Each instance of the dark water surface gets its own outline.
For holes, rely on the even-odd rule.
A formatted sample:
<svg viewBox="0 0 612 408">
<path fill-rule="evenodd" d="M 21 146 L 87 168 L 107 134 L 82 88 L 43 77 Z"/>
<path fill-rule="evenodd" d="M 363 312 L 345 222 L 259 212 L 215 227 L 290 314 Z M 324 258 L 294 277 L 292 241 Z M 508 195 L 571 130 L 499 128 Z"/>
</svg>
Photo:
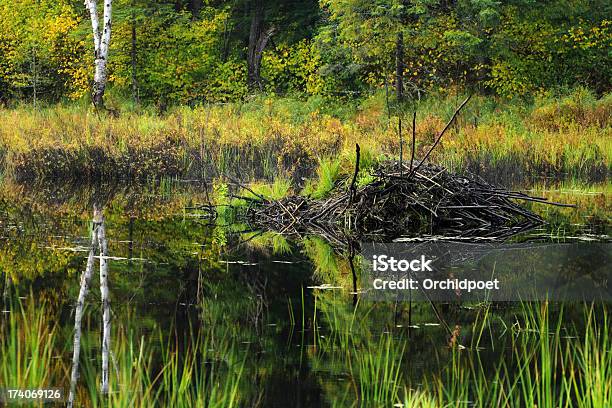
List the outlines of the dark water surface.
<svg viewBox="0 0 612 408">
<path fill-rule="evenodd" d="M 40 386 L 61 387 L 68 393 L 73 344 L 74 310 L 88 249 L 93 201 L 104 202 L 106 233 L 109 245 L 109 278 L 112 316 L 114 360 L 128 359 L 119 342 L 148 341 L 153 345 L 151 372 L 164 366 L 160 351 L 169 346 L 180 355 L 196 336 L 226 340 L 241 368 L 224 378 L 240 376 L 235 394 L 240 406 L 304 407 L 357 405 L 369 400 L 375 405 L 392 406 L 403 387 L 415 388 L 448 374 L 456 348 L 478 359 L 484 373 L 492 375 L 504 352 L 511 356 L 511 327 L 517 323 L 517 304 L 498 304 L 486 309 L 489 321 L 482 332 L 483 305 L 466 304 L 392 303 L 363 302 L 353 292 L 353 276 L 345 254 L 339 253 L 317 236 L 292 241 L 276 233 L 251 232 L 245 225 L 225 225 L 198 207 L 208 199 L 205 187 L 198 183 L 174 182 L 118 189 L 107 186 L 34 188 L 4 184 L 0 198 L 0 267 L 3 319 L 17 311 L 15 302 L 44 304 L 51 323 L 57 323 L 57 339 L 53 347 L 54 370 Z M 550 223 L 515 240 L 522 242 L 608 242 L 610 238 L 610 193 L 606 186 L 585 188 L 539 187 L 538 194 L 580 206 L 576 209 L 562 209 L 538 205 L 530 206 Z M 83 373 L 79 381 L 78 407 L 100 404 L 94 396 L 99 367 L 101 312 L 96 268 L 84 316 L 82 355 Z M 396 370 L 382 390 L 367 389 L 367 376 L 384 377 L 383 370 Z M 113 368 L 109 378 L 114 393 L 130 393 L 129 384 L 121 384 L 122 375 Z M 569 325 L 580 327 L 584 322 L 583 315 L 568 305 L 565 311 Z M 385 338 L 401 341 L 402 348 L 390 350 Z M 13 386 L 7 373 L 0 387 Z M 114 361 L 112 365 L 123 367 L 124 361 Z M 381 350 L 392 354 L 381 357 Z M 401 377 L 403 385 L 394 384 Z"/>
</svg>

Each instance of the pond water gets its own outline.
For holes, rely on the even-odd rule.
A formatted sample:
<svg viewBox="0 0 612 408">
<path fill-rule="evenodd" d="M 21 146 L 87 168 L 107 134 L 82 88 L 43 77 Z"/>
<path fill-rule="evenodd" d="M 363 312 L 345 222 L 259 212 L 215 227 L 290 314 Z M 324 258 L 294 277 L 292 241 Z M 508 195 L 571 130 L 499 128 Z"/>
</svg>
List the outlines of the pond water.
<svg viewBox="0 0 612 408">
<path fill-rule="evenodd" d="M 4 182 L 0 196 L 0 252 L 2 352 L 0 387 L 60 387 L 68 397 L 73 354 L 74 312 L 90 242 L 91 216 L 94 202 L 104 202 L 106 236 L 108 240 L 111 331 L 110 396 L 100 395 L 102 310 L 96 265 L 85 305 L 75 406 L 202 406 L 264 406 L 277 407 L 438 405 L 442 400 L 454 405 L 481 405 L 484 398 L 522 398 L 519 404 L 529 402 L 522 356 L 542 343 L 542 336 L 521 336 L 530 332 L 556 332 L 562 345 L 550 351 L 571 360 L 564 350 L 585 333 L 592 322 L 584 305 L 537 304 L 533 307 L 520 304 L 397 303 L 364 301 L 355 293 L 353 277 L 347 257 L 317 236 L 294 241 L 277 233 L 252 231 L 245 225 L 224 225 L 199 206 L 208 201 L 206 185 L 196 182 L 171 182 L 129 187 L 103 186 L 21 186 Z M 513 239 L 522 242 L 610 242 L 610 191 L 608 185 L 576 186 L 530 186 L 528 193 L 579 206 L 574 209 L 531 204 L 530 208 L 544 216 L 548 224 Z M 566 382 L 548 379 L 552 399 L 566 394 Z M 601 325 L 607 315 L 607 305 L 596 305 L 594 321 Z M 517 374 L 520 384 L 498 379 L 501 369 L 509 379 Z M 527 366 L 542 367 L 543 355 L 536 355 Z M 528 376 L 539 386 L 537 369 Z M 549 370 L 554 373 L 561 369 L 555 365 Z M 574 379 L 578 389 L 583 382 Z"/>
</svg>

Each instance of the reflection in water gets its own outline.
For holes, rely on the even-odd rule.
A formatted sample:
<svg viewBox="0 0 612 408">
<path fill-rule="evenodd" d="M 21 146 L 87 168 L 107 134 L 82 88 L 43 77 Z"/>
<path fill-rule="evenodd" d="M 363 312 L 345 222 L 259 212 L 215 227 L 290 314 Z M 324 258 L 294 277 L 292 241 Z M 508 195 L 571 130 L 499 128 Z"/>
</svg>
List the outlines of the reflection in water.
<svg viewBox="0 0 612 408">
<path fill-rule="evenodd" d="M 62 200 L 5 192 L 0 201 L 0 269 L 15 290 L 45 304 L 43 320 L 57 325 L 51 351 L 38 357 L 41 364 L 29 372 L 46 370 L 45 386 L 71 386 L 70 398 L 75 406 L 388 406 L 393 404 L 439 406 L 478 400 L 481 406 L 507 405 L 516 400 L 527 406 L 543 406 L 541 397 L 557 403 L 561 386 L 587 406 L 595 406 L 581 390 L 586 382 L 603 385 L 596 393 L 604 404 L 610 401 L 610 381 L 598 366 L 612 363 L 610 342 L 604 334 L 606 307 L 567 306 L 536 304 L 533 308 L 498 304 L 406 302 L 389 303 L 365 301 L 359 293 L 361 278 L 354 248 L 339 252 L 317 236 L 294 241 L 276 233 L 241 233 L 243 226 L 213 224 L 195 209 L 206 200 L 205 194 L 196 187 L 172 192 L 153 184 L 134 194 L 122 190 L 112 199 L 82 190 Z M 578 210 L 554 210 L 555 229 L 566 231 L 554 237 L 608 234 L 609 224 L 589 224 L 610 210 L 604 199 L 603 210 L 583 206 Z M 105 289 L 113 293 L 113 337 L 104 315 L 111 307 L 102 290 L 87 294 L 98 249 L 107 269 L 103 275 L 113 274 Z M 28 330 L 43 334 L 45 325 L 27 325 L 17 312 L 19 306 L 4 300 L 11 324 L 1 323 L 5 339 L 33 338 Z M 16 377 L 4 373 L 37 353 L 35 345 L 9 359 L 12 348 L 1 340 L 0 347 L 5 367 L 0 370 L 0 384 L 12 383 Z M 97 201 L 104 207 L 104 234 L 96 223 L 88 236 L 91 206 Z M 555 381 L 535 383 L 534 369 Z M 74 322 L 68 315 L 71 299 L 78 299 Z M 40 310 L 24 307 L 24 314 L 31 322 Z M 114 354 L 118 370 L 108 371 L 108 358 Z M 109 335 L 105 370 L 103 359 L 105 332 Z M 109 396 L 101 397 L 100 385 L 106 381 Z M 80 289 L 72 277 L 83 272 Z M 537 239 L 552 235 L 553 230 L 542 230 Z M 508 381 L 524 384 L 525 393 Z M 552 391 L 539 398 L 536 389 Z M 101 246 L 101 234 L 108 242 Z"/>
<path fill-rule="evenodd" d="M 110 345 L 110 335 L 111 331 L 110 316 L 110 305 L 108 283 L 108 246 L 105 233 L 104 218 L 102 210 L 94 206 L 94 225 L 97 225 L 97 230 L 99 246 L 100 272 L 100 289 L 102 305 L 103 323 L 102 352 L 102 369 L 101 392 L 104 395 L 108 394 L 108 372 Z"/>
<path fill-rule="evenodd" d="M 79 364 L 81 344 L 82 322 L 83 312 L 92 276 L 96 247 L 99 246 L 100 275 L 100 290 L 102 302 L 103 322 L 102 351 L 102 370 L 101 393 L 104 395 L 108 394 L 108 366 L 110 347 L 110 334 L 111 330 L 110 319 L 110 307 L 108 283 L 108 248 L 106 237 L 103 212 L 98 206 L 94 205 L 91 239 L 86 267 L 81 277 L 80 288 L 75 310 L 75 320 L 72 365 L 70 387 L 68 399 L 68 407 L 72 407 L 74 404 L 79 373 Z"/>
<path fill-rule="evenodd" d="M 86 268 L 81 277 L 80 289 L 75 310 L 75 322 L 74 333 L 73 352 L 70 391 L 68 399 L 68 407 L 72 407 L 74 403 L 76 387 L 79 375 L 79 365 L 81 342 L 82 319 L 85 302 L 91 280 L 94 263 L 95 248 L 98 243 L 98 225 L 94 222 L 91 235 L 91 241 Z"/>
</svg>

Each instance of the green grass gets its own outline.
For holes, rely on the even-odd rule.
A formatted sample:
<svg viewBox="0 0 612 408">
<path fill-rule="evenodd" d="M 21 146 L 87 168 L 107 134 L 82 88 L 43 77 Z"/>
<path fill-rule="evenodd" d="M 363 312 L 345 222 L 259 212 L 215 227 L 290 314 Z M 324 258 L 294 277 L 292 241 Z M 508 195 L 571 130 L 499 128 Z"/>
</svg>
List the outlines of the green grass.
<svg viewBox="0 0 612 408">
<path fill-rule="evenodd" d="M 109 395 L 105 398 L 99 394 L 100 374 L 96 332 L 86 328 L 82 343 L 79 385 L 77 389 L 76 406 L 85 407 L 141 407 L 164 406 L 186 407 L 190 406 L 229 407 L 240 406 L 245 378 L 244 366 L 246 353 L 239 351 L 230 336 L 217 331 L 215 338 L 210 330 L 192 330 L 186 335 L 159 333 L 156 341 L 154 336 L 137 335 L 128 320 L 126 324 L 115 323 L 112 344 L 113 357 L 111 366 Z M 0 343 L 0 385 L 19 389 L 63 386 L 68 391 L 70 366 L 68 355 L 72 338 L 65 339 L 57 329 L 58 316 L 49 315 L 45 304 L 35 303 L 30 296 L 25 303 L 17 300 L 7 318 L 2 320 Z"/>
<path fill-rule="evenodd" d="M 281 176 L 274 179 L 273 183 L 266 183 L 258 182 L 249 184 L 249 190 L 244 190 L 242 194 L 247 197 L 254 199 L 259 199 L 262 195 L 265 199 L 272 200 L 278 200 L 288 195 L 291 190 L 291 181 Z"/>
<path fill-rule="evenodd" d="M 358 304 L 355 308 L 347 307 L 346 298 L 323 292 L 318 297 L 320 334 L 324 335 L 317 343 L 318 351 L 313 361 L 313 370 L 325 373 L 329 370 L 346 370 L 351 374 L 346 388 L 339 386 L 327 395 L 332 406 L 342 403 L 355 406 L 375 406 L 401 404 L 407 407 L 503 406 L 514 407 L 534 406 L 541 407 L 604 407 L 612 404 L 612 343 L 609 333 L 609 317 L 606 305 L 573 305 L 572 310 L 573 318 L 569 318 L 563 306 L 552 309 L 547 302 L 522 303 L 507 310 L 514 311 L 514 320 L 499 316 L 485 305 L 480 309 L 482 313 L 469 327 L 473 339 L 467 343 L 468 348 L 454 346 L 438 349 L 436 359 L 432 360 L 430 354 L 414 353 L 410 338 L 404 338 L 401 329 L 390 329 L 387 333 L 373 332 L 370 325 L 365 323 L 375 318 L 379 305 Z M 425 364 L 426 368 L 423 374 L 415 377 L 410 369 L 413 364 Z M 489 331 L 494 334 L 488 340 L 481 337 Z M 491 347 L 496 358 L 491 359 Z M 430 347 L 439 347 L 433 342 Z"/>
<path fill-rule="evenodd" d="M 425 383 L 424 389 L 441 405 L 460 405 L 460 401 L 471 401 L 477 406 L 498 406 L 521 407 L 527 406 L 550 407 L 603 407 L 612 404 L 612 378 L 610 371 L 612 344 L 609 337 L 608 316 L 606 308 L 584 305 L 584 329 L 564 327 L 565 321 L 562 307 L 553 319 L 547 303 L 531 303 L 520 306 L 517 323 L 512 329 L 508 355 L 501 348 L 499 360 L 492 369 L 485 370 L 479 354 L 460 350 L 453 350 L 452 361 L 443 375 Z M 595 314 L 599 314 L 599 321 L 595 322 Z"/>
<path fill-rule="evenodd" d="M 514 311 L 514 319 L 506 319 L 503 332 L 497 331 L 490 345 L 481 340 L 466 348 L 455 347 L 445 348 L 434 342 L 430 346 L 438 349 L 438 363 L 419 353 L 413 354 L 410 340 L 391 328 L 385 333 L 371 325 L 384 310 L 377 304 L 349 306 L 344 296 L 323 292 L 316 296 L 314 328 L 302 341 L 315 337 L 312 350 L 305 356 L 314 376 L 340 375 L 343 381 L 324 382 L 324 397 L 331 406 L 374 406 L 401 404 L 407 407 L 460 406 L 471 404 L 476 406 L 541 407 L 606 407 L 612 405 L 612 341 L 609 330 L 609 318 L 606 306 L 582 304 L 572 308 L 573 321 L 564 307 L 553 308 L 546 302 L 524 303 L 508 310 Z M 262 369 L 255 354 L 244 348 L 239 348 L 231 325 L 213 321 L 202 330 L 188 329 L 187 335 L 171 332 L 139 333 L 132 327 L 129 316 L 126 322 L 115 322 L 112 342 L 111 387 L 109 397 L 101 397 L 98 392 L 100 375 L 97 332 L 88 326 L 82 343 L 81 378 L 77 391 L 77 406 L 89 407 L 207 406 L 212 407 L 243 406 L 261 397 L 253 387 L 252 378 Z M 31 296 L 27 302 L 15 301 L 8 316 L 2 319 L 0 343 L 0 383 L 16 387 L 60 386 L 68 381 L 71 337 L 57 330 L 57 318 L 44 303 L 34 303 Z M 501 319 L 484 307 L 483 316 L 474 320 L 472 332 L 477 339 Z M 426 370 L 416 378 L 410 368 L 415 363 L 426 364 Z M 484 350 L 474 344 L 494 348 L 496 359 L 484 358 Z M 295 316 L 290 321 L 305 328 L 306 318 Z"/>
<path fill-rule="evenodd" d="M 159 333 L 158 345 L 152 338 L 136 337 L 129 330 L 126 334 L 122 331 L 114 342 L 114 351 L 117 364 L 116 371 L 111 373 L 111 387 L 107 398 L 99 396 L 99 366 L 91 363 L 96 361 L 96 355 L 89 355 L 84 359 L 83 376 L 85 390 L 80 389 L 80 405 L 121 407 L 174 406 L 180 407 L 195 406 L 220 407 L 233 407 L 239 404 L 239 388 L 244 380 L 244 358 L 237 350 L 230 337 L 213 341 L 211 334 L 191 332 L 186 336 L 170 336 L 164 333 Z M 97 347 L 84 347 L 89 350 L 97 350 Z M 182 345 L 178 339 L 182 338 Z"/>
<path fill-rule="evenodd" d="M 44 302 L 39 303 L 29 302 L 23 304 L 19 302 L 0 322 L 0 383 L 3 387 L 10 386 L 23 389 L 29 388 L 52 387 L 56 380 L 62 377 L 63 373 L 58 359 L 57 324 L 51 315 L 46 314 L 47 308 Z"/>
<path fill-rule="evenodd" d="M 303 195 L 309 196 L 315 199 L 321 199 L 328 195 L 335 187 L 340 175 L 340 167 L 341 163 L 339 159 L 324 158 L 319 160 L 319 164 L 317 168 L 317 175 L 315 179 L 309 180 L 302 192 Z"/>
<path fill-rule="evenodd" d="M 359 399 L 363 405 L 370 405 L 374 406 L 383 403 L 390 403 L 398 400 L 399 390 L 399 386 L 402 382 L 401 362 L 405 352 L 405 346 L 401 347 L 402 340 L 395 339 L 389 336 L 382 336 L 377 343 L 370 344 L 370 348 L 361 348 L 355 351 L 355 367 L 351 364 L 353 371 L 353 375 L 359 380 Z"/>
<path fill-rule="evenodd" d="M 362 150 L 361 168 L 365 169 L 382 155 L 398 158 L 397 115 L 387 119 L 384 96 L 377 94 L 347 104 L 344 100 L 327 99 L 323 102 L 290 98 L 258 98 L 248 103 L 171 108 L 167 114 L 159 115 L 152 109 L 126 110 L 118 116 L 100 116 L 86 106 L 60 105 L 37 108 L 22 106 L 12 109 L 0 108 L 0 154 L 5 174 L 18 179 L 109 178 L 212 177 L 225 172 L 244 179 L 272 179 L 278 175 L 285 178 L 298 174 L 314 175 L 319 164 L 318 179 L 311 188 L 313 194 L 323 196 L 340 175 L 350 175 L 354 165 L 355 143 L 360 143 Z M 598 98 L 581 87 L 570 93 L 532 101 L 518 100 L 510 101 L 488 96 L 475 96 L 443 139 L 432 159 L 453 168 L 477 167 L 496 168 L 533 175 L 539 172 L 604 180 L 611 170 L 612 142 L 612 98 L 609 94 Z M 418 103 L 416 157 L 422 157 L 458 104 L 454 96 L 432 95 Z M 404 131 L 404 159 L 408 160 L 410 152 L 410 114 L 406 112 Z"/>
</svg>

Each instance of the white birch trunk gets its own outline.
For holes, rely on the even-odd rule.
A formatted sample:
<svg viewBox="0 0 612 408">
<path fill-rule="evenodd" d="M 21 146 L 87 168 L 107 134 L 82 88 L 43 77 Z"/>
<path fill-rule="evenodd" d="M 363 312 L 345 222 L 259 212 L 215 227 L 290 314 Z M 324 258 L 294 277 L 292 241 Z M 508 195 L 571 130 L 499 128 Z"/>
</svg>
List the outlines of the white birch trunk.
<svg viewBox="0 0 612 408">
<path fill-rule="evenodd" d="M 81 277 L 80 289 L 75 311 L 75 327 L 73 349 L 72 367 L 70 389 L 67 407 L 72 408 L 74 403 L 75 397 L 76 387 L 79 375 L 79 363 L 81 339 L 81 329 L 84 305 L 86 296 L 88 292 L 93 270 L 95 254 L 95 248 L 97 245 L 97 240 L 98 234 L 97 225 L 94 221 L 91 239 L 91 243 L 87 261 L 87 266 Z"/>
<path fill-rule="evenodd" d="M 100 26 L 97 8 L 97 0 L 85 0 L 85 7 L 89 10 L 94 40 L 94 63 L 95 69 L 92 96 L 93 102 L 96 107 L 104 107 L 103 98 L 107 80 L 107 70 L 106 70 L 111 33 L 112 19 L 112 0 L 104 0 L 102 32 Z"/>
<path fill-rule="evenodd" d="M 103 217 L 98 229 L 98 239 L 100 251 L 100 290 L 102 303 L 103 319 L 102 355 L 102 369 L 101 390 L 102 394 L 108 394 L 109 388 L 108 377 L 109 379 L 109 363 L 110 341 L 111 330 L 110 315 L 110 305 L 108 283 L 108 247 L 105 232 Z"/>
<path fill-rule="evenodd" d="M 97 53 L 100 48 L 100 40 L 99 23 L 99 19 L 97 9 L 97 4 L 96 0 L 85 0 L 85 5 L 89 12 L 91 21 L 93 34 L 94 44 L 94 53 L 98 54 Z"/>
</svg>

